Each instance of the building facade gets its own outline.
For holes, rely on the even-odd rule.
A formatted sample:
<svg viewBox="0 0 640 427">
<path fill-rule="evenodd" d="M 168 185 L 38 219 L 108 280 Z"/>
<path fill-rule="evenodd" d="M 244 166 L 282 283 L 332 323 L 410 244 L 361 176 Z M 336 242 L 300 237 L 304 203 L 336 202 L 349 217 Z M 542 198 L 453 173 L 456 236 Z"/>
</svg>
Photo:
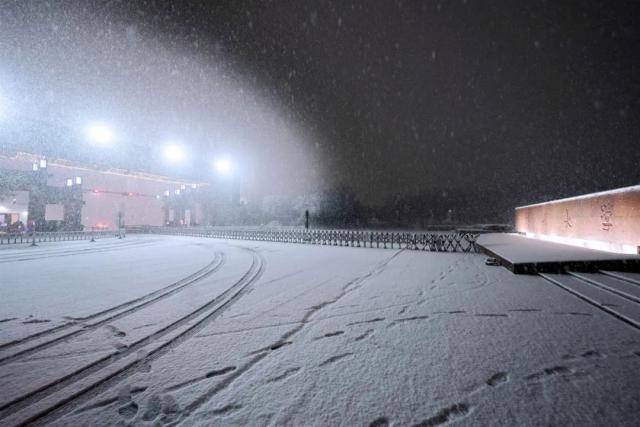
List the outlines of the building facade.
<svg viewBox="0 0 640 427">
<path fill-rule="evenodd" d="M 4 219 L 14 223 L 18 220 L 24 223 L 32 222 L 40 229 L 45 229 L 55 222 L 67 229 L 111 229 L 124 225 L 194 225 L 202 223 L 203 215 L 197 195 L 207 189 L 207 183 L 174 179 L 169 177 L 113 168 L 105 169 L 87 166 L 61 159 L 46 159 L 32 154 L 19 152 L 14 155 L 0 155 L 0 175 L 23 175 L 27 179 L 17 179 L 14 188 L 4 191 L 0 204 L 0 215 L 4 215 Z"/>
</svg>

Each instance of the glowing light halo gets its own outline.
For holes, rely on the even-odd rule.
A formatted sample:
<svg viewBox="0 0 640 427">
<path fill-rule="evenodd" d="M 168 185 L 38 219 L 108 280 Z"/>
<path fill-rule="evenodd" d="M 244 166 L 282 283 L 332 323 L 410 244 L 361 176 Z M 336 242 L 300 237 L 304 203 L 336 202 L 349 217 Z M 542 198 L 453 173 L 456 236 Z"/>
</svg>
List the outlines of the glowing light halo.
<svg viewBox="0 0 640 427">
<path fill-rule="evenodd" d="M 222 176 L 228 176 L 232 174 L 234 170 L 234 164 L 232 160 L 226 156 L 222 156 L 215 159 L 213 163 L 213 167 L 218 174 Z"/>
<path fill-rule="evenodd" d="M 114 137 L 113 132 L 110 127 L 104 124 L 100 123 L 94 123 L 86 127 L 86 135 L 89 141 L 97 145 L 103 146 L 107 146 L 111 145 L 114 141 Z"/>
<path fill-rule="evenodd" d="M 175 143 L 170 143 L 165 146 L 163 150 L 163 156 L 165 160 L 169 163 L 174 164 L 178 164 L 183 162 L 186 158 L 186 153 L 182 145 Z"/>
</svg>

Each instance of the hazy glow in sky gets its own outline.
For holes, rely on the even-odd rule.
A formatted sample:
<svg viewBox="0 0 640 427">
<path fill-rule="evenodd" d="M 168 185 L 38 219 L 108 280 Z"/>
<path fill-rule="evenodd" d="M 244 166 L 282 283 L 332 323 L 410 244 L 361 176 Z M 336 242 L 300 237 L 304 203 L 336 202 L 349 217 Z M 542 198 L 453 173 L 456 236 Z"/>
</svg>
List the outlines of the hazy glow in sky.
<svg viewBox="0 0 640 427">
<path fill-rule="evenodd" d="M 87 149 L 87 139 L 97 145 L 108 145 L 117 138 L 117 147 L 102 158 L 122 167 L 201 178 L 210 176 L 210 158 L 216 152 L 232 153 L 234 158 L 242 159 L 243 181 L 256 194 L 307 192 L 318 182 L 319 162 L 312 152 L 315 146 L 313 135 L 288 119 L 286 110 L 261 87 L 256 79 L 229 65 L 223 57 L 202 57 L 190 50 L 166 46 L 148 35 L 144 37 L 136 25 L 108 19 L 81 7 L 18 2 L 7 9 L 0 26 L 0 57 L 0 86 L 7 85 L 11 91 L 22 94 L 15 107 L 21 113 L 12 120 L 10 142 L 23 151 L 52 150 L 65 156 L 76 151 L 91 156 L 100 156 L 99 150 Z M 190 156 L 179 155 L 177 149 L 164 150 L 165 141 L 178 140 Z M 165 168 L 167 158 L 174 160 L 171 168 Z M 285 163 L 295 164 L 297 168 L 282 168 Z M 0 114 L 7 107 L 3 107 L 0 93 Z"/>
<path fill-rule="evenodd" d="M 87 137 L 89 141 L 98 145 L 106 146 L 112 144 L 114 139 L 112 130 L 107 125 L 96 123 L 88 126 L 86 130 Z"/>
<path fill-rule="evenodd" d="M 185 160 L 186 156 L 185 151 L 181 145 L 175 144 L 171 144 L 164 147 L 163 154 L 166 161 L 171 164 L 177 164 L 181 163 Z"/>
<path fill-rule="evenodd" d="M 214 167 L 217 173 L 223 176 L 229 176 L 233 171 L 234 167 L 233 163 L 230 158 L 224 157 L 220 157 L 214 161 Z"/>
</svg>

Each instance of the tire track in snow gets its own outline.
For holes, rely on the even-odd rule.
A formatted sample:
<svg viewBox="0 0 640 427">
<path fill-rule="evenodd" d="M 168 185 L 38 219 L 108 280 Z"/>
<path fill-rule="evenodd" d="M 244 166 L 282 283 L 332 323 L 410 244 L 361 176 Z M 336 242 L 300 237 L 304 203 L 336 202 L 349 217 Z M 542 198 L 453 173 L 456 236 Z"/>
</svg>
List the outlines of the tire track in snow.
<svg viewBox="0 0 640 427">
<path fill-rule="evenodd" d="M 127 241 L 116 240 L 115 242 L 106 241 L 104 244 L 102 239 L 92 243 L 88 240 L 74 241 L 65 241 L 43 242 L 52 244 L 52 246 L 39 246 L 35 247 L 27 246 L 18 247 L 14 246 L 4 246 L 0 247 L 0 260 L 11 260 L 23 256 L 55 255 L 60 253 L 77 252 L 108 248 L 114 248 L 150 243 L 156 243 L 156 240 L 142 239 L 138 239 Z M 73 244 L 66 247 L 62 247 L 54 246 L 55 243 L 66 244 Z M 73 247 L 75 242 L 79 247 Z M 80 246 L 81 243 L 86 246 Z"/>
<path fill-rule="evenodd" d="M 84 317 L 71 318 L 72 321 L 31 335 L 24 338 L 0 345 L 0 350 L 4 350 L 55 334 L 75 326 L 77 329 L 68 333 L 0 358 L 0 366 L 13 362 L 21 358 L 38 352 L 70 339 L 93 331 L 97 328 L 113 321 L 134 313 L 142 309 L 165 299 L 206 278 L 219 270 L 226 261 L 224 254 L 217 252 L 211 262 L 201 269 L 169 285 L 145 295 Z M 89 320 L 96 319 L 109 314 L 112 315 L 89 324 L 83 323 Z"/>
<path fill-rule="evenodd" d="M 54 252 L 44 251 L 38 254 L 28 254 L 30 257 L 16 257 L 16 255 L 0 258 L 0 263 L 10 263 L 22 261 L 26 261 L 70 256 L 114 251 L 122 249 L 128 249 L 152 246 L 158 243 L 156 242 L 127 242 L 129 243 L 124 243 L 107 246 L 103 246 L 96 248 L 89 248 Z"/>
<path fill-rule="evenodd" d="M 401 248 L 391 256 L 379 263 L 368 273 L 353 279 L 343 286 L 341 291 L 335 298 L 324 301 L 310 308 L 305 314 L 297 326 L 281 336 L 271 347 L 279 348 L 279 344 L 290 341 L 293 336 L 300 332 L 316 313 L 329 306 L 339 301 L 348 294 L 362 287 L 365 281 L 382 273 L 390 262 L 405 250 Z M 273 352 L 265 349 L 264 351 L 258 354 L 221 381 L 198 396 L 181 411 L 180 417 L 172 424 L 177 425 L 189 418 L 193 415 L 197 417 L 196 411 L 209 401 L 214 396 L 226 388 L 255 365 Z"/>
<path fill-rule="evenodd" d="M 266 267 L 266 263 L 263 257 L 252 249 L 246 249 L 253 253 L 252 263 L 248 271 L 237 281 L 223 292 L 188 314 L 176 320 L 160 330 L 140 339 L 120 351 L 113 352 L 63 377 L 53 381 L 0 407 L 0 418 L 4 423 L 21 425 L 44 424 L 56 419 L 65 414 L 74 410 L 79 406 L 137 372 L 149 369 L 150 363 L 193 336 L 221 314 L 233 303 L 250 290 L 251 286 L 261 277 Z M 134 357 L 142 352 L 147 352 L 143 357 Z M 103 376 L 96 379 L 91 378 L 94 374 Z"/>
</svg>

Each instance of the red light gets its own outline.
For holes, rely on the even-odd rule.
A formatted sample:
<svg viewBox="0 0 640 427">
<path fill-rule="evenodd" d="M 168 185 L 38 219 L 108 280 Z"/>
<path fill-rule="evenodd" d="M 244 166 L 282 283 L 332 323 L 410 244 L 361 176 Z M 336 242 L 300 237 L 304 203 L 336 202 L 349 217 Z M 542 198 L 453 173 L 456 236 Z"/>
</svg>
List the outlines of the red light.
<svg viewBox="0 0 640 427">
<path fill-rule="evenodd" d="M 128 196 L 134 196 L 134 193 L 130 192 L 129 191 Z"/>
<path fill-rule="evenodd" d="M 97 189 L 93 189 L 92 191 L 93 193 L 98 194 L 100 191 Z"/>
</svg>

